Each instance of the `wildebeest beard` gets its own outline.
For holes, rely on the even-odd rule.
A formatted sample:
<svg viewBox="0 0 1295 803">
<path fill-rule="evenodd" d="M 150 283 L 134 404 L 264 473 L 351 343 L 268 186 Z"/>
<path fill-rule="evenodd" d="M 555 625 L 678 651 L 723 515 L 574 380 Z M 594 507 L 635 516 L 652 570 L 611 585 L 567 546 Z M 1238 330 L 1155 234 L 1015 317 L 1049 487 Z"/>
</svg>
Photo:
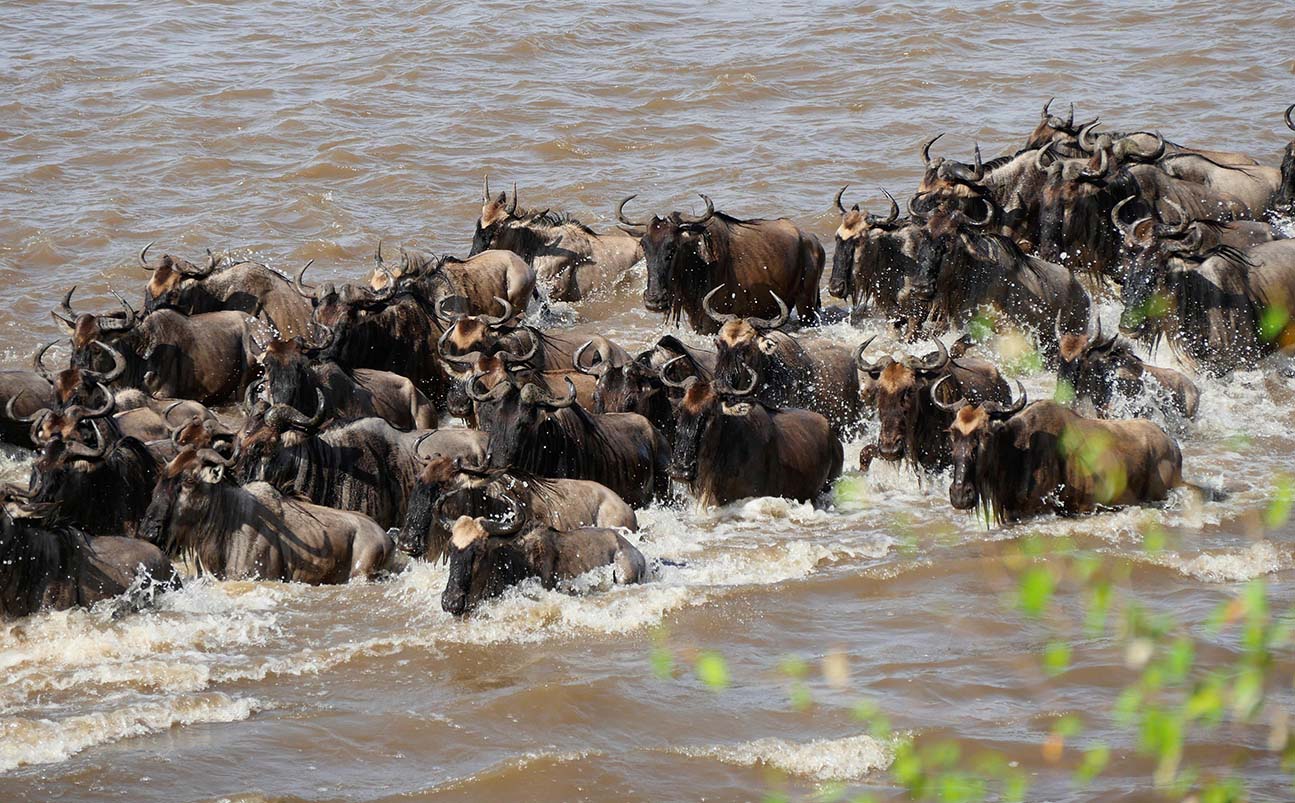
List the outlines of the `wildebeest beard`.
<svg viewBox="0 0 1295 803">
<path fill-rule="evenodd" d="M 76 526 L 96 535 L 134 535 L 150 503 L 157 473 L 155 460 L 144 445 L 133 437 L 124 437 L 111 444 L 103 457 L 92 461 L 79 460 L 66 453 L 53 460 L 40 459 L 33 468 L 32 481 L 41 489 L 33 501 L 51 506 L 45 518 L 50 524 Z"/>
<path fill-rule="evenodd" d="M 578 405 L 555 410 L 539 409 L 531 422 L 512 421 L 492 429 L 488 448 L 490 467 L 525 472 L 543 477 L 593 479 L 613 489 L 631 487 L 642 479 L 633 474 L 634 467 L 623 460 L 606 461 L 598 458 L 614 452 L 615 448 L 593 416 Z"/>
</svg>

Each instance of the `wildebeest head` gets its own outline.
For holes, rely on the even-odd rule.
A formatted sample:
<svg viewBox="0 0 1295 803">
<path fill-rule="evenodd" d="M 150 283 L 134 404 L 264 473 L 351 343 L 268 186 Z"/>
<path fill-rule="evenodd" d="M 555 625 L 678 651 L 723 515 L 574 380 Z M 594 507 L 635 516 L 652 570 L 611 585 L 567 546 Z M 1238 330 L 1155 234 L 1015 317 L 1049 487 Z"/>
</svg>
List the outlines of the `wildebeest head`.
<svg viewBox="0 0 1295 803">
<path fill-rule="evenodd" d="M 769 355 L 778 350 L 778 341 L 770 337 L 770 333 L 786 323 L 789 311 L 782 299 L 775 293 L 770 292 L 780 312 L 773 318 L 740 317 L 729 313 L 718 313 L 710 305 L 711 298 L 721 290 L 723 286 L 712 289 L 703 299 L 703 309 L 710 318 L 721 325 L 715 340 L 717 354 L 715 375 L 731 383 L 738 381 L 747 369 L 755 372 L 758 384 L 764 380 L 768 366 Z"/>
<path fill-rule="evenodd" d="M 979 461 L 996 433 L 1001 431 L 1005 422 L 1025 408 L 1028 397 L 1018 381 L 1018 396 L 1015 402 L 1005 408 L 991 401 L 978 405 L 969 404 L 964 398 L 949 403 L 938 399 L 939 387 L 948 378 L 942 378 L 929 389 L 935 405 L 955 415 L 949 431 L 952 460 L 952 478 L 949 490 L 950 503 L 957 510 L 971 510 L 982 501 L 979 472 Z"/>
<path fill-rule="evenodd" d="M 39 447 L 43 447 L 55 441 L 74 445 L 66 454 L 83 459 L 96 459 L 101 458 L 106 445 L 99 425 L 101 419 L 107 419 L 115 409 L 115 397 L 103 384 L 95 384 L 88 397 L 98 396 L 99 407 L 90 407 L 88 403 L 72 403 L 59 410 L 41 408 L 28 415 L 16 414 L 15 406 L 22 393 L 10 398 L 5 407 L 5 416 L 10 420 L 30 424 L 30 439 Z M 95 445 L 89 446 L 91 438 Z M 108 430 L 116 432 L 110 425 Z M 38 458 L 38 468 L 41 462 Z"/>
<path fill-rule="evenodd" d="M 557 425 L 553 418 L 574 405 L 577 393 L 574 383 L 568 378 L 566 382 L 568 392 L 564 398 L 554 398 L 544 386 L 529 382 L 519 387 L 510 383 L 502 383 L 491 390 L 491 398 L 497 403 L 488 443 L 488 465 L 493 468 L 525 467 L 533 464 L 534 451 L 542 452 L 557 448 L 553 442 Z"/>
<path fill-rule="evenodd" d="M 510 222 L 517 220 L 517 190 L 514 182 L 512 199 L 510 202 L 505 191 L 492 198 L 487 176 L 483 185 L 482 208 L 480 216 L 476 223 L 470 256 L 489 249 L 506 247 L 500 242 Z"/>
<path fill-rule="evenodd" d="M 623 212 L 623 206 L 637 195 L 628 196 L 617 205 L 616 215 L 622 224 L 641 233 L 641 239 L 647 270 L 647 285 L 644 291 L 644 305 L 651 312 L 671 312 L 681 285 L 704 272 L 698 269 L 714 262 L 716 258 L 710 243 L 707 226 L 715 214 L 714 204 L 708 196 L 701 194 L 708 210 L 699 217 L 688 216 L 676 211 L 663 218 L 655 215 L 647 222 L 637 222 L 627 219 Z"/>
<path fill-rule="evenodd" d="M 1096 335 L 1057 332 L 1059 344 L 1056 401 L 1073 407 L 1081 400 L 1090 401 L 1098 411 L 1108 410 L 1120 379 L 1121 371 L 1125 369 L 1132 356 L 1116 335 L 1103 337 L 1099 320 Z"/>
<path fill-rule="evenodd" d="M 214 254 L 208 248 L 206 261 L 203 266 L 199 266 L 184 259 L 165 254 L 152 262 L 147 261 L 146 254 L 154 243 L 150 242 L 139 251 L 138 260 L 141 267 L 153 274 L 145 288 L 144 310 L 146 314 L 161 308 L 179 306 L 182 288 L 186 280 L 201 280 L 212 274 L 224 259 Z"/>
<path fill-rule="evenodd" d="M 267 401 L 290 405 L 302 410 L 311 410 L 314 401 L 317 379 L 312 369 L 318 354 L 327 350 L 335 337 L 335 330 L 316 324 L 316 327 L 325 328 L 326 336 L 319 342 L 309 343 L 300 337 L 284 340 L 272 340 L 258 358 L 264 371 L 264 381 Z"/>
<path fill-rule="evenodd" d="M 985 196 L 986 188 L 980 184 L 986 173 L 978 143 L 975 148 L 973 166 L 940 157 L 931 158 L 930 147 L 944 135 L 941 133 L 927 141 L 921 149 L 921 157 L 925 168 L 923 178 L 919 185 L 918 194 L 937 197 L 978 198 Z"/>
<path fill-rule="evenodd" d="M 920 359 L 908 355 L 899 359 L 887 357 L 874 362 L 866 360 L 862 354 L 874 338 L 869 338 L 856 350 L 856 360 L 859 370 L 871 382 L 879 417 L 878 452 L 883 459 L 895 461 L 907 456 L 913 457 L 919 418 L 929 403 L 929 389 L 935 380 L 948 372 L 950 361 L 949 353 L 941 341 L 936 340 L 937 352 Z"/>
<path fill-rule="evenodd" d="M 382 289 L 377 290 L 367 286 L 326 282 L 311 286 L 304 284 L 304 274 L 313 263 L 312 259 L 302 267 L 294 279 L 293 286 L 301 296 L 311 301 L 313 306 L 312 319 L 315 323 L 330 329 L 334 332 L 333 347 L 345 341 L 350 329 L 359 321 L 373 312 L 381 310 L 395 297 L 398 288 L 396 279 L 384 265 L 379 262 L 379 268 L 389 280 Z"/>
<path fill-rule="evenodd" d="M 597 360 L 588 366 L 582 365 L 581 357 L 585 350 L 594 345 L 594 341 L 588 341 L 579 348 L 574 356 L 577 369 L 596 378 L 593 397 L 594 413 L 634 412 L 656 423 L 664 415 L 669 415 L 670 405 L 666 390 L 657 373 L 646 362 L 639 359 L 620 359 L 603 343 L 599 343 Z"/>
<path fill-rule="evenodd" d="M 423 462 L 423 466 L 409 494 L 405 518 L 396 540 L 399 547 L 412 557 L 426 557 L 433 562 L 444 557 L 449 531 L 443 525 L 441 519 L 447 512 L 452 516 L 485 512 L 468 497 L 481 496 L 491 473 L 483 468 L 463 466 L 460 458 L 449 458 L 438 453 L 429 456 L 419 453 L 422 443 L 429 433 L 419 438 L 415 445 L 415 453 Z"/>
<path fill-rule="evenodd" d="M 90 405 L 100 386 L 108 386 L 121 376 L 126 367 L 125 358 L 115 349 L 102 341 L 94 341 L 93 345 L 103 350 L 112 361 L 112 366 L 106 373 L 72 366 L 58 371 L 51 371 L 43 362 L 44 356 L 57 341 L 51 341 L 37 350 L 32 357 L 32 368 L 53 387 L 55 402 L 63 408 L 73 404 Z"/>
<path fill-rule="evenodd" d="M 71 298 L 76 289 L 75 284 L 66 293 L 58 309 L 52 311 L 53 316 L 67 327 L 71 335 L 72 355 L 71 366 L 104 374 L 118 371 L 114 378 L 120 377 L 118 358 L 138 361 L 138 357 L 132 348 L 123 348 L 121 352 L 109 353 L 104 349 L 96 347 L 96 343 L 113 343 L 136 331 L 140 318 L 128 302 L 113 290 L 124 312 L 116 314 L 102 314 L 78 313 L 71 307 Z"/>
<path fill-rule="evenodd" d="M 890 230 L 896 227 L 900 212 L 898 204 L 890 193 L 882 189 L 890 204 L 889 214 L 884 218 L 863 211 L 857 202 L 847 211 L 842 202 L 843 193 L 848 189 L 848 184 L 837 193 L 834 202 L 841 213 L 841 223 L 836 231 L 832 270 L 829 282 L 829 292 L 833 297 L 857 299 L 863 289 L 855 286 L 855 271 L 858 251 L 868 238 L 873 229 Z"/>
<path fill-rule="evenodd" d="M 461 516 L 454 522 L 446 520 L 442 524 L 451 534 L 448 546 L 449 576 L 442 597 L 442 609 L 456 617 L 472 611 L 481 601 L 498 595 L 527 576 L 527 562 L 516 541 L 516 535 L 526 521 L 522 505 L 509 494 L 508 499 L 511 516 L 498 518 Z"/>
<path fill-rule="evenodd" d="M 1295 209 L 1295 140 L 1292 140 L 1286 147 L 1281 165 L 1281 184 L 1274 202 L 1274 207 L 1288 212 Z M 1287 126 L 1291 131 L 1295 132 L 1295 104 L 1291 104 L 1284 112 L 1284 119 Z"/>
<path fill-rule="evenodd" d="M 160 475 L 151 501 L 140 526 L 140 536 L 172 555 L 193 545 L 185 537 L 192 535 L 195 527 L 209 518 L 206 501 L 219 485 L 230 481 L 225 470 L 234 464 L 237 456 L 227 458 L 212 449 L 187 446 L 164 468 Z"/>
<path fill-rule="evenodd" d="M 748 384 L 738 389 L 719 379 L 712 382 L 692 376 L 681 382 L 667 379 L 663 372 L 663 381 L 670 385 L 680 387 L 685 393 L 676 406 L 676 438 L 669 471 L 671 477 L 682 482 L 693 482 L 697 477 L 702 448 L 702 441 L 706 431 L 717 416 L 745 416 L 751 413 L 752 403 L 747 400 L 754 392 L 757 382 L 756 374 L 748 369 Z M 742 449 L 742 444 L 731 444 L 731 448 Z"/>
<path fill-rule="evenodd" d="M 438 340 L 438 352 L 450 372 L 460 375 L 469 370 L 479 357 L 494 354 L 499 347 L 500 337 L 515 331 L 508 325 L 514 314 L 513 306 L 505 299 L 495 297 L 494 301 L 501 307 L 502 314 L 494 316 L 451 311 L 448 306 L 452 300 L 467 302 L 461 297 L 444 297 L 437 301 L 435 307 L 436 319 L 449 323 Z M 528 330 L 532 336 L 533 349 L 526 355 L 516 355 L 516 361 L 528 360 L 534 356 L 540 340 L 533 330 Z"/>
<path fill-rule="evenodd" d="M 330 412 L 322 390 L 317 388 L 315 392 L 316 411 L 311 417 L 287 403 L 252 402 L 253 387 L 249 387 L 246 401 L 250 410 L 238 439 L 239 449 L 246 457 L 250 476 L 254 475 L 257 463 L 271 458 L 281 446 L 290 448 L 299 445 L 308 437 L 317 434 Z"/>
</svg>

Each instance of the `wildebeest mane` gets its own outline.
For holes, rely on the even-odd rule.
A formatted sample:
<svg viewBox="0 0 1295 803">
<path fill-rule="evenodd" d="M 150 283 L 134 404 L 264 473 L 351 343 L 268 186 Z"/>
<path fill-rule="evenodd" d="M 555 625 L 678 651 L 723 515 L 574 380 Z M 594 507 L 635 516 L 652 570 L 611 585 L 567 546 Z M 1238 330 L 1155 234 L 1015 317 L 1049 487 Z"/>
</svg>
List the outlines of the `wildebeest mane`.
<svg viewBox="0 0 1295 803">
<path fill-rule="evenodd" d="M 641 479 L 634 476 L 632 466 L 629 461 L 615 459 L 608 461 L 602 458 L 620 451 L 614 439 L 608 437 L 598 417 L 577 404 L 569 407 L 553 411 L 538 422 L 538 430 L 524 441 L 525 446 L 512 462 L 509 472 L 520 471 L 540 476 L 593 479 L 611 488 L 628 488 Z"/>
<path fill-rule="evenodd" d="M 88 540 L 84 534 L 69 528 L 47 525 L 41 522 L 38 530 L 36 523 L 13 519 L 6 511 L 0 514 L 0 613 L 22 616 L 39 608 L 43 591 L 52 580 L 72 580 L 71 571 L 76 549 L 89 549 Z"/>
</svg>

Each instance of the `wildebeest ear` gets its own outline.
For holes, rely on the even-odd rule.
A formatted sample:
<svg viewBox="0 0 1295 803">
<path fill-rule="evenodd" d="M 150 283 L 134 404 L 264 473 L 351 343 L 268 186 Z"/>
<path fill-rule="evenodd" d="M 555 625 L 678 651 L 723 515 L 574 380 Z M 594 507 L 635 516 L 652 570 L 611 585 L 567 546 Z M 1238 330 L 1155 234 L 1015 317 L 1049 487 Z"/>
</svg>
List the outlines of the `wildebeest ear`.
<svg viewBox="0 0 1295 803">
<path fill-rule="evenodd" d="M 1141 242 L 1145 242 L 1150 241 L 1153 237 L 1153 229 L 1156 223 L 1150 218 L 1145 218 L 1134 226 L 1132 232 L 1136 241 Z"/>
<path fill-rule="evenodd" d="M 697 249 L 697 253 L 699 257 L 703 262 L 710 263 L 714 261 L 713 250 L 711 246 L 709 234 L 703 230 L 700 234 Z"/>
<path fill-rule="evenodd" d="M 778 344 L 774 339 L 766 336 L 760 336 L 758 342 L 758 346 L 761 352 L 767 355 L 772 354 L 777 350 Z"/>
<path fill-rule="evenodd" d="M 219 484 L 223 478 L 224 467 L 220 465 L 206 465 L 198 473 L 199 479 L 203 482 L 211 484 Z"/>
</svg>

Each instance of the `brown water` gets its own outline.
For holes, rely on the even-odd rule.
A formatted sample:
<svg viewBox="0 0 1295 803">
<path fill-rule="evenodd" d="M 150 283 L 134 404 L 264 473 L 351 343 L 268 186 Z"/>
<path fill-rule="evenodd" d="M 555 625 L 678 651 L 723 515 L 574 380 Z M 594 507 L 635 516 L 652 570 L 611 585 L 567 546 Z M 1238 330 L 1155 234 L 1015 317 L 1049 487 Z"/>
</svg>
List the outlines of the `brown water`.
<svg viewBox="0 0 1295 803">
<path fill-rule="evenodd" d="M 829 778 L 885 795 L 887 752 L 849 712 L 861 695 L 875 700 L 902 730 L 1004 752 L 1031 776 L 1031 800 L 1147 799 L 1150 767 L 1132 756 L 1133 737 L 1101 717 L 1131 675 L 1112 640 L 1083 640 L 1070 672 L 1045 682 L 1036 657 L 1055 632 L 1011 611 L 1000 553 L 1025 534 L 1067 535 L 1132 565 L 1129 595 L 1196 622 L 1251 578 L 1268 575 L 1280 604 L 1291 603 L 1292 527 L 1264 535 L 1255 522 L 1294 446 L 1295 381 L 1253 372 L 1206 384 L 1201 419 L 1182 436 L 1188 478 L 1231 488 L 1230 500 L 1200 509 L 1188 503 L 989 531 L 948 507 L 943 486 L 885 466 L 846 481 L 831 511 L 766 499 L 711 512 L 648 510 L 643 551 L 686 564 L 658 569 L 650 583 L 575 596 L 525 587 L 459 623 L 439 611 L 444 568 L 423 566 L 391 583 L 327 589 L 270 584 L 196 582 L 149 613 L 113 619 L 107 612 L 50 613 L 0 629 L 0 800 L 747 800 L 774 789 L 807 796 Z M 698 190 L 739 216 L 790 216 L 831 243 L 831 195 L 846 181 L 863 200 L 916 186 L 920 140 L 946 129 L 939 151 L 966 158 L 978 139 L 988 155 L 1017 147 L 1049 94 L 1122 128 L 1144 127 L 1196 146 L 1244 150 L 1273 165 L 1289 137 L 1279 113 L 1293 98 L 1295 18 L 1288 3 L 892 3 L 750 9 L 747 4 L 403 3 L 52 3 L 11 1 L 0 7 L 0 138 L 0 353 L 18 365 L 38 342 L 61 334 L 47 314 L 67 284 L 79 283 L 77 306 L 106 306 L 110 285 L 137 296 L 144 282 L 132 255 L 149 239 L 178 254 L 232 246 L 289 269 L 312 257 L 320 274 L 358 277 L 378 239 L 464 254 L 470 241 L 482 174 L 519 185 L 523 204 L 569 210 L 604 226 L 618 197 L 639 192 L 638 210 L 696 207 Z M 1076 788 L 1039 748 L 1055 717 L 1068 711 L 1094 715 L 1086 738 L 1114 745 L 1113 767 L 1090 788 Z M 1263 729 L 1229 728 L 1206 738 L 1192 758 L 1220 769 L 1242 754 L 1254 800 L 1290 799 Z M 558 311 L 638 346 L 660 334 L 660 321 L 638 308 L 639 276 L 622 297 Z M 734 685 L 715 694 L 689 673 L 657 680 L 648 660 L 658 625 L 682 663 L 702 648 L 725 656 Z M 790 654 L 807 660 L 817 707 L 796 711 L 777 667 Z M 1150 522 L 1170 528 L 1169 548 L 1148 557 L 1138 533 Z M 848 684 L 827 682 L 818 666 L 847 667 Z M 1235 657 L 1235 644 L 1216 637 L 1211 661 Z M 1031 393 L 1051 392 L 1050 376 L 1026 377 Z M 1078 597 L 1062 594 L 1062 614 L 1081 615 Z M 865 333 L 836 326 L 831 335 L 856 343 Z"/>
</svg>

